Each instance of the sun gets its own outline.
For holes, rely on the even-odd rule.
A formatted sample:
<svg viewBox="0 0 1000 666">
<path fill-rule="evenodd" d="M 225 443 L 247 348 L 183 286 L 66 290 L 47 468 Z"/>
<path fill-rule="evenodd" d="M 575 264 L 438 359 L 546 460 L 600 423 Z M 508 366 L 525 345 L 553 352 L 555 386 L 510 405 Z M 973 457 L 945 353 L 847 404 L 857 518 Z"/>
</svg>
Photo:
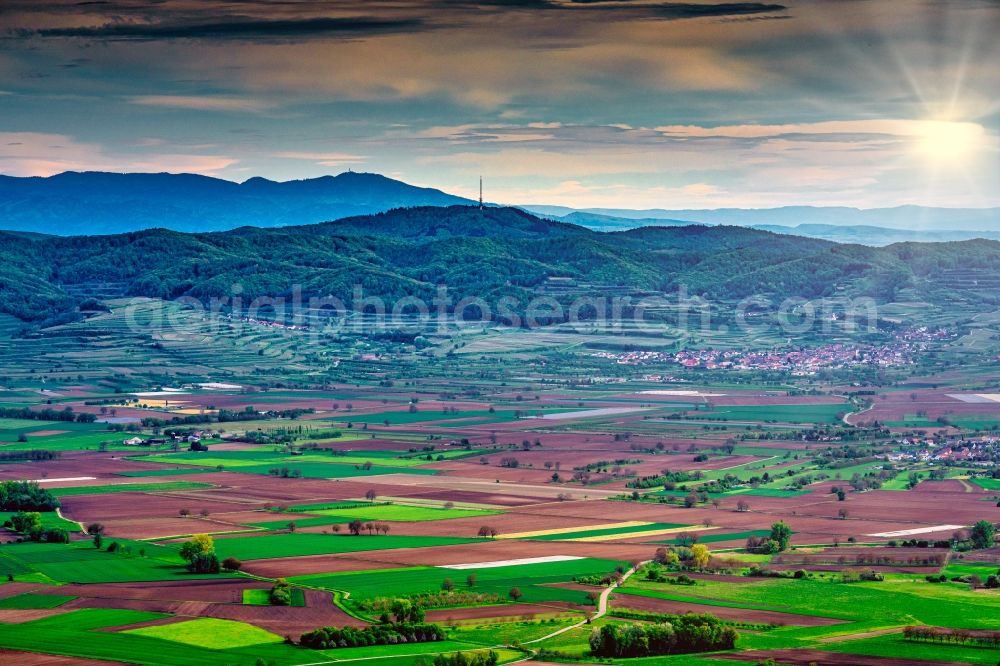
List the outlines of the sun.
<svg viewBox="0 0 1000 666">
<path fill-rule="evenodd" d="M 920 124 L 916 137 L 916 150 L 928 161 L 935 164 L 963 164 L 973 159 L 983 144 L 985 137 L 984 127 L 976 123 L 940 120 L 927 120 Z"/>
</svg>

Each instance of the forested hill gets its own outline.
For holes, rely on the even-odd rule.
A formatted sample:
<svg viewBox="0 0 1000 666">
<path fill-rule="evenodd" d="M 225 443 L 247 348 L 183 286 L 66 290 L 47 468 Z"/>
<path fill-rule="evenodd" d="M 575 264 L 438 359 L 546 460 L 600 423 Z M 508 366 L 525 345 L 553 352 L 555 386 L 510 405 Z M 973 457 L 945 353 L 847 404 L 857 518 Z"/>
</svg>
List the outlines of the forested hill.
<svg viewBox="0 0 1000 666">
<path fill-rule="evenodd" d="M 813 297 L 841 293 L 871 296 L 879 300 L 910 299 L 992 301 L 998 292 L 988 278 L 1000 274 L 1000 242 L 980 241 L 929 244 L 907 243 L 880 248 L 848 245 L 736 227 L 679 226 L 601 233 L 566 223 L 543 220 L 518 209 L 454 206 L 409 208 L 321 224 L 268 229 L 245 227 L 226 232 L 188 233 L 156 229 L 114 235 L 41 238 L 23 234 L 4 234 L 0 240 L 0 311 L 43 324 L 79 315 L 79 303 L 92 297 L 126 296 L 211 298 L 230 296 L 232 285 L 241 284 L 244 298 L 287 295 L 298 284 L 306 297 L 334 295 L 349 303 L 354 284 L 387 300 L 409 295 L 431 299 L 438 284 L 447 284 L 453 297 L 476 296 L 488 299 L 511 295 L 525 301 L 552 277 L 571 278 L 584 287 L 614 286 L 637 292 L 674 292 L 683 284 L 689 293 L 730 300 L 756 294 Z"/>
<path fill-rule="evenodd" d="M 182 231 L 222 231 L 245 225 L 270 227 L 319 222 L 349 216 L 374 213 L 405 206 L 468 204 L 472 201 L 433 189 L 417 187 L 376 174 L 347 172 L 337 175 L 297 181 L 277 182 L 257 177 L 240 183 L 192 174 L 146 173 L 67 172 L 49 177 L 20 178 L 0 176 L 0 229 L 74 235 L 119 233 L 150 228 L 166 228 Z"/>
</svg>

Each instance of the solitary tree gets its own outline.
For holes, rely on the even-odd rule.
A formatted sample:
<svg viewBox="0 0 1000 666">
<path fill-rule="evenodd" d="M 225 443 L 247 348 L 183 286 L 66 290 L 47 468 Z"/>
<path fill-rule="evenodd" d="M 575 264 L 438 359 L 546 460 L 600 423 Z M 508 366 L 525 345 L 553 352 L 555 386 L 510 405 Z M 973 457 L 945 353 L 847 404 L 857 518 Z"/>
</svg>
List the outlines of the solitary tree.
<svg viewBox="0 0 1000 666">
<path fill-rule="evenodd" d="M 189 561 L 193 555 L 210 552 L 214 551 L 214 541 L 211 536 L 204 534 L 195 534 L 190 541 L 186 542 L 181 546 L 180 553 L 181 557 Z"/>
<path fill-rule="evenodd" d="M 87 534 L 92 535 L 94 547 L 101 550 L 103 543 L 103 539 L 105 531 L 105 526 L 100 523 L 93 523 L 87 526 Z"/>
<path fill-rule="evenodd" d="M 701 569 L 705 568 L 708 564 L 710 560 L 710 553 L 708 547 L 703 544 L 694 544 L 691 548 L 692 559 L 691 557 L 694 568 Z"/>
<path fill-rule="evenodd" d="M 986 520 L 980 520 L 972 526 L 970 533 L 970 539 L 974 548 L 979 549 L 983 549 L 992 548 L 995 543 L 995 536 L 996 530 L 994 525 L 990 522 Z"/>
<path fill-rule="evenodd" d="M 189 570 L 196 573 L 218 573 L 220 569 L 220 563 L 214 551 L 214 542 L 211 536 L 204 534 L 195 534 L 190 541 L 184 543 L 180 550 L 180 556 L 187 561 Z"/>
<path fill-rule="evenodd" d="M 477 575 L 474 573 L 470 573 L 466 579 L 467 586 L 471 588 L 476 586 L 477 579 Z"/>
<path fill-rule="evenodd" d="M 788 548 L 792 531 L 790 527 L 782 521 L 779 521 L 771 526 L 771 530 L 770 539 L 774 541 L 777 545 L 779 553 L 785 550 Z"/>
<path fill-rule="evenodd" d="M 369 489 L 365 494 L 365 498 L 370 502 L 374 502 L 377 497 L 377 492 L 373 489 Z"/>
<path fill-rule="evenodd" d="M 522 591 L 516 586 L 511 588 L 508 594 L 512 601 L 517 602 L 523 595 Z"/>
</svg>

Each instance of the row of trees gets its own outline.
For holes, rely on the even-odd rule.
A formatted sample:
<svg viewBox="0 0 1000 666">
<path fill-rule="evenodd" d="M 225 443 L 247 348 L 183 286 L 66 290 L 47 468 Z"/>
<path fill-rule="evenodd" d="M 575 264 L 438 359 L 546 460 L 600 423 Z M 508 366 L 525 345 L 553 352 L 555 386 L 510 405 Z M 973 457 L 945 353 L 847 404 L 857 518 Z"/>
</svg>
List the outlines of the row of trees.
<svg viewBox="0 0 1000 666">
<path fill-rule="evenodd" d="M 437 624 L 412 623 L 403 624 L 381 624 L 358 628 L 354 627 L 324 627 L 301 635 L 300 642 L 302 646 L 314 649 L 330 649 L 350 647 L 358 647 L 441 641 L 445 639 L 445 631 Z"/>
<path fill-rule="evenodd" d="M 380 522 L 362 522 L 361 520 L 355 519 L 348 524 L 348 528 L 351 534 L 357 536 L 361 535 L 362 531 L 367 531 L 369 535 L 378 534 L 388 535 L 391 528 L 388 524 Z"/>
<path fill-rule="evenodd" d="M 1000 631 L 973 631 L 962 629 L 920 626 L 906 626 L 902 632 L 905 640 L 943 642 L 974 645 L 996 649 L 1000 647 Z"/>
<path fill-rule="evenodd" d="M 93 423 L 96 419 L 95 415 L 87 412 L 75 413 L 70 407 L 60 410 L 49 408 L 34 410 L 28 407 L 18 408 L 0 408 L 0 418 L 32 420 L 68 422 Z"/>
<path fill-rule="evenodd" d="M 475 652 L 471 653 L 457 652 L 451 655 L 442 654 L 435 656 L 430 666 L 496 666 L 499 661 L 499 656 L 495 651 L 490 650 L 485 652 Z M 426 666 L 426 662 L 419 658 L 415 663 L 415 666 Z"/>
<path fill-rule="evenodd" d="M 380 597 L 360 602 L 359 608 L 367 612 L 380 614 L 391 612 L 397 616 L 397 622 L 401 620 L 394 610 L 400 601 L 406 601 L 420 608 L 436 608 L 464 606 L 502 604 L 506 599 L 500 594 L 489 592 L 478 592 L 470 590 L 455 590 L 453 582 L 449 588 L 446 584 L 451 581 L 447 578 L 442 584 L 442 590 L 438 592 L 427 592 L 408 596 L 404 599 L 384 597 Z M 475 574 L 470 574 L 466 580 L 467 587 L 472 588 L 475 584 Z"/>
<path fill-rule="evenodd" d="M 25 461 L 42 462 L 56 459 L 60 457 L 60 452 L 42 449 L 31 449 L 29 450 L 0 451 L 0 461 Z M 20 435 L 18 441 L 26 441 L 26 436 Z"/>
<path fill-rule="evenodd" d="M 732 649 L 738 638 L 738 633 L 714 616 L 707 614 L 687 614 L 673 617 L 669 622 L 642 624 L 609 623 L 592 631 L 590 638 L 590 647 L 593 655 L 607 658 L 641 657 Z"/>
</svg>

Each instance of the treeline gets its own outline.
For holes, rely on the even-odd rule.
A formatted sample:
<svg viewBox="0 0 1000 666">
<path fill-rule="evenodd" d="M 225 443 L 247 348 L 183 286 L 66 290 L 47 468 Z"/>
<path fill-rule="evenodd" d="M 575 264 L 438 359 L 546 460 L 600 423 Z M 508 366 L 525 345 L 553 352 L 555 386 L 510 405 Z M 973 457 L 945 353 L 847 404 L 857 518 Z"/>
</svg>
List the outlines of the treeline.
<svg viewBox="0 0 1000 666">
<path fill-rule="evenodd" d="M 0 462 L 9 461 L 25 461 L 40 462 L 58 459 L 61 452 L 41 449 L 31 449 L 29 450 L 7 451 L 0 451 Z"/>
<path fill-rule="evenodd" d="M 596 656 L 611 658 L 630 658 L 733 649 L 739 636 L 733 628 L 725 625 L 717 617 L 707 614 L 687 614 L 672 617 L 669 622 L 645 624 L 632 624 L 610 623 L 593 630 L 590 639 L 591 653 Z"/>
<path fill-rule="evenodd" d="M 637 611 L 632 609 L 615 607 L 608 611 L 610 616 L 622 619 L 658 623 L 669 622 L 676 616 L 672 614 L 644 611 Z M 780 625 L 770 623 L 758 622 L 749 622 L 733 620 L 720 621 L 731 627 L 755 631 L 763 631 L 776 628 Z"/>
<path fill-rule="evenodd" d="M 216 418 L 217 422 L 233 422 L 266 419 L 296 419 L 305 414 L 312 414 L 315 410 L 312 408 L 299 408 L 279 410 L 269 410 L 262 412 L 258 412 L 252 407 L 248 406 L 242 411 L 219 409 Z"/>
<path fill-rule="evenodd" d="M 27 407 L 21 408 L 11 408 L 0 408 L 0 418 L 31 420 L 66 422 L 93 423 L 96 419 L 96 415 L 84 412 L 75 413 L 69 406 L 62 410 L 46 408 L 37 411 Z"/>
<path fill-rule="evenodd" d="M 973 645 L 995 649 L 1000 648 L 1000 631 L 971 630 L 921 626 L 908 626 L 903 629 L 904 639 L 915 641 L 926 641 L 944 643 L 954 643 L 966 645 Z"/>
<path fill-rule="evenodd" d="M 434 608 L 481 605 L 492 605 L 505 603 L 507 600 L 505 596 L 495 593 L 450 590 L 446 591 L 422 593 L 407 596 L 406 599 L 420 608 Z M 382 613 L 392 613 L 398 602 L 398 598 L 379 597 L 360 602 L 358 607 L 365 612 L 381 614 Z"/>
<path fill-rule="evenodd" d="M 417 624 L 379 624 L 361 628 L 353 627 L 324 627 L 301 635 L 300 642 L 302 646 L 314 649 L 329 649 L 442 641 L 445 637 L 445 632 L 439 625 L 433 624 L 415 623 Z"/>
<path fill-rule="evenodd" d="M 430 666 L 496 666 L 499 661 L 499 656 L 495 651 L 491 650 L 484 652 L 475 652 L 471 653 L 457 652 L 451 655 L 436 655 Z M 419 658 L 414 664 L 414 666 L 426 666 L 426 662 Z"/>
<path fill-rule="evenodd" d="M 646 476 L 640 477 L 627 482 L 626 486 L 630 488 L 644 489 L 671 484 L 685 483 L 695 481 L 700 481 L 703 477 L 703 473 L 699 471 L 678 471 L 672 472 L 668 470 L 663 470 L 660 475 Z"/>
<path fill-rule="evenodd" d="M 195 414 L 179 416 L 174 416 L 169 419 L 164 419 L 153 417 L 142 418 L 142 425 L 149 428 L 164 427 L 170 425 L 189 425 L 219 422 L 219 423 L 258 420 L 296 419 L 303 415 L 314 413 L 314 408 L 300 408 L 259 412 L 249 405 L 243 410 L 233 410 L 221 409 L 215 414 Z"/>
<path fill-rule="evenodd" d="M 0 511 L 36 511 L 41 512 L 54 511 L 60 507 L 60 501 L 49 491 L 41 487 L 36 481 L 1 481 L 0 486 Z"/>
</svg>

